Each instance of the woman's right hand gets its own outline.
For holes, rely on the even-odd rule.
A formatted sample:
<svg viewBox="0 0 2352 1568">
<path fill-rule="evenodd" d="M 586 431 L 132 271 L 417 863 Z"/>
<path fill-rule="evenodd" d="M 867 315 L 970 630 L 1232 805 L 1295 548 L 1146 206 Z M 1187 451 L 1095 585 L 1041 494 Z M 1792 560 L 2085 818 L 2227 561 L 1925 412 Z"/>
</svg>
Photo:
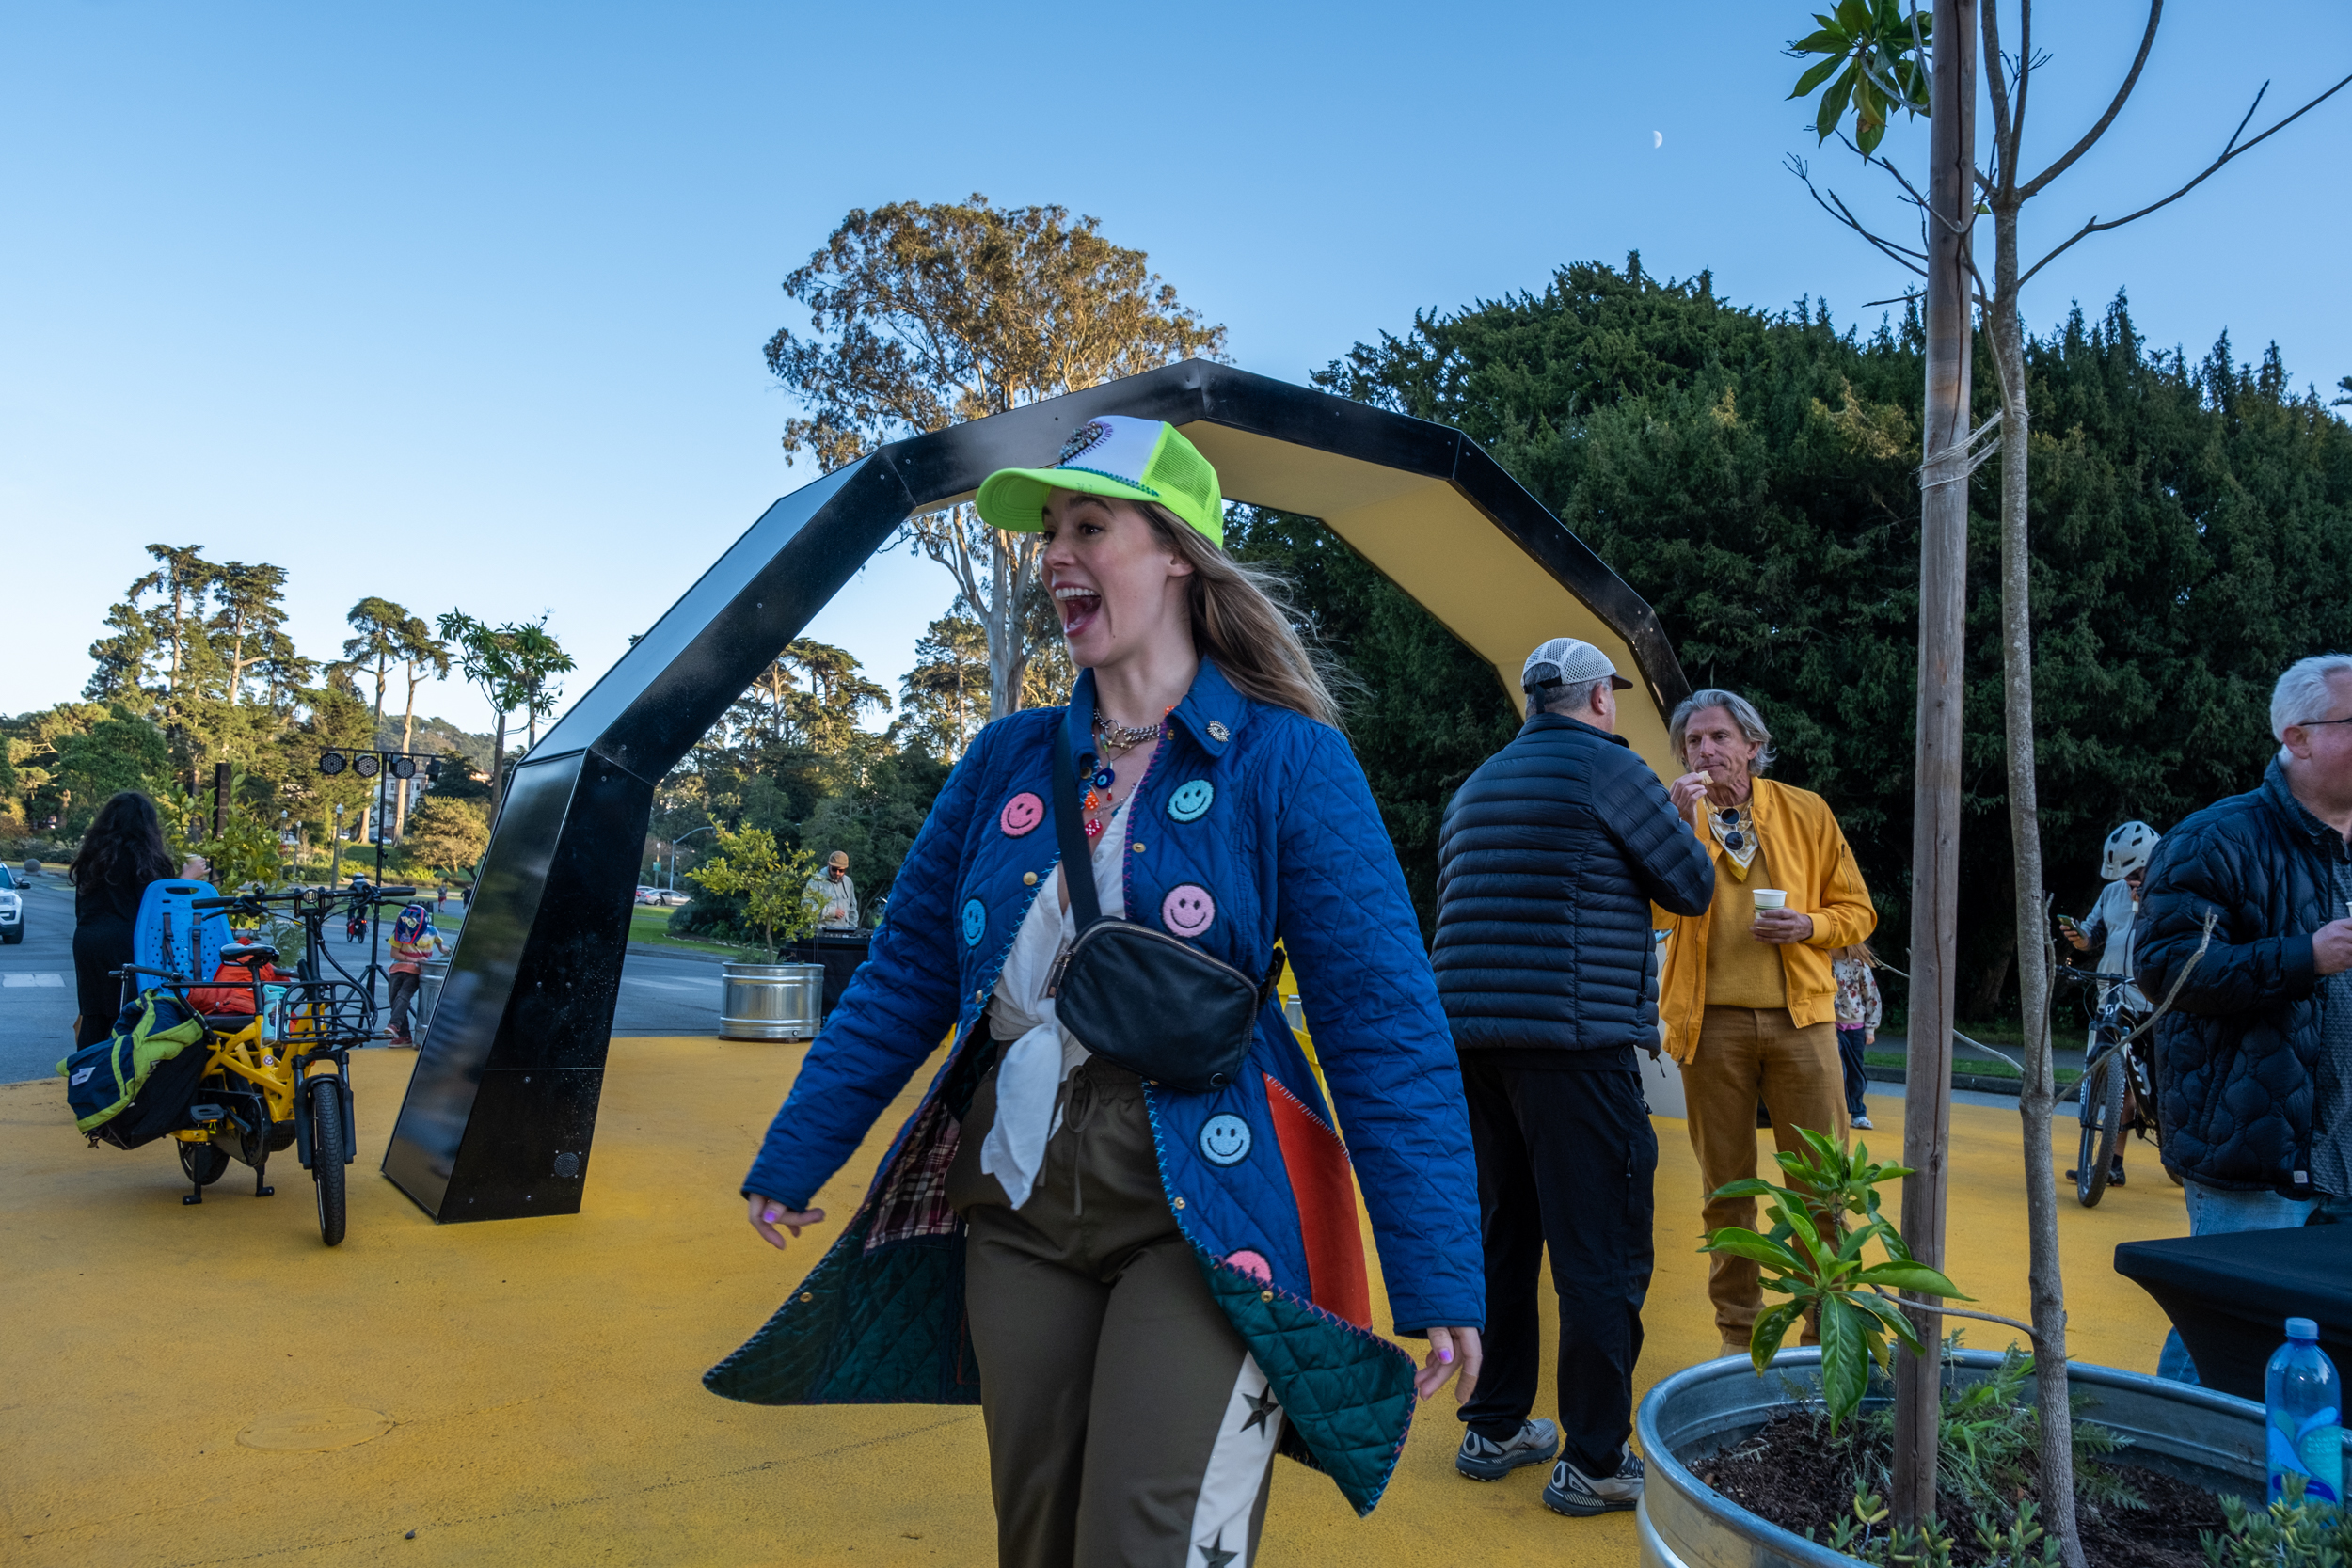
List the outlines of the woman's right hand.
<svg viewBox="0 0 2352 1568">
<path fill-rule="evenodd" d="M 748 1197 L 749 1223 L 768 1243 L 779 1250 L 787 1249 L 787 1243 L 776 1227 L 780 1225 L 797 1238 L 802 1227 L 821 1222 L 827 1216 L 820 1208 L 803 1212 L 788 1210 L 779 1201 L 755 1194 Z"/>
</svg>

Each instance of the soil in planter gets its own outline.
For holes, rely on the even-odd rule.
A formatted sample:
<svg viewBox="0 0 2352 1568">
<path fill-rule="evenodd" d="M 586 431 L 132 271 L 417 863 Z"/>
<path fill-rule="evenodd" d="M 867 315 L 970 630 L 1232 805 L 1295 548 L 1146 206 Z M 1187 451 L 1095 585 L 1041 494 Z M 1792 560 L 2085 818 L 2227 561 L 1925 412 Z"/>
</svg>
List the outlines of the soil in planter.
<svg viewBox="0 0 2352 1568">
<path fill-rule="evenodd" d="M 1854 1488 L 1851 1452 L 1824 1443 L 1821 1418 L 1808 1410 L 1779 1417 L 1724 1453 L 1692 1464 L 1702 1482 L 1782 1528 L 1826 1542 L 1838 1521 L 1851 1517 Z M 2226 1523 L 2218 1499 L 2212 1492 L 2171 1477 L 2127 1465 L 2094 1461 L 2088 1463 L 2122 1481 L 2146 1503 L 2142 1509 L 2093 1503 L 2078 1495 L 2077 1508 L 2088 1568 L 2207 1568 L 2199 1533 L 2224 1535 Z M 1953 1541 L 1955 1568 L 1976 1568 L 1985 1560 L 1967 1507 L 1946 1496 L 1940 1513 Z"/>
</svg>

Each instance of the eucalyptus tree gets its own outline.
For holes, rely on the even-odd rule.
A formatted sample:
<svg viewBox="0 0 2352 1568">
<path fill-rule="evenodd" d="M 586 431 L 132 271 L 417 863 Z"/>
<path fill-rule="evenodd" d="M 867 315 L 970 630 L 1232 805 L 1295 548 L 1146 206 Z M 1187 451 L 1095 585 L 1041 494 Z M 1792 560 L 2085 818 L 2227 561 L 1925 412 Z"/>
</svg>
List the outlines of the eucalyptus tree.
<svg viewBox="0 0 2352 1568">
<path fill-rule="evenodd" d="M 768 366 L 811 410 L 788 421 L 782 440 L 787 454 L 808 451 L 826 471 L 854 460 L 888 440 L 976 420 L 1198 355 L 1220 356 L 1226 334 L 1180 303 L 1175 289 L 1150 272 L 1145 252 L 1114 245 L 1101 235 L 1099 221 L 1053 205 L 998 208 L 977 193 L 964 203 L 904 202 L 850 213 L 818 251 L 783 281 L 786 293 L 811 311 L 811 337 L 780 329 L 765 347 Z M 901 539 L 946 569 L 984 630 L 989 656 L 991 717 L 1023 706 L 1025 668 L 1033 648 L 1027 601 L 1041 549 L 1037 536 L 991 529 L 965 504 L 911 518 Z"/>
</svg>

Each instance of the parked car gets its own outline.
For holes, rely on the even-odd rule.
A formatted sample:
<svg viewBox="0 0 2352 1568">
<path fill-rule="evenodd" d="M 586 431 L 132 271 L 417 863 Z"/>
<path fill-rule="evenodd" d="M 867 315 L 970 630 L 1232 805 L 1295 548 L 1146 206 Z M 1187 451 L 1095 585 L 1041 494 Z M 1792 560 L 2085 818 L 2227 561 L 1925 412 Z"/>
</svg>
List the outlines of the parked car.
<svg viewBox="0 0 2352 1568">
<path fill-rule="evenodd" d="M 24 900 L 14 878 L 6 866 L 0 864 L 0 942 L 14 944 L 22 942 L 24 932 Z"/>
</svg>

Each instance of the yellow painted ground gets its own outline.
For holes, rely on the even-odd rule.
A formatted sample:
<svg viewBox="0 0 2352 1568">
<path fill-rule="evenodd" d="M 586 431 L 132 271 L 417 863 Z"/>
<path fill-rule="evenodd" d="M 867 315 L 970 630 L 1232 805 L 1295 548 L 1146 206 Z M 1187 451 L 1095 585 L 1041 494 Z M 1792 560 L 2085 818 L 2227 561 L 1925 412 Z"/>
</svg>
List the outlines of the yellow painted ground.
<svg viewBox="0 0 2352 1568">
<path fill-rule="evenodd" d="M 801 1058 L 799 1049 L 691 1039 L 614 1041 L 584 1212 L 576 1218 L 437 1227 L 373 1171 L 413 1055 L 370 1050 L 355 1059 L 361 1141 L 347 1243 L 330 1252 L 318 1243 L 307 1176 L 286 1152 L 274 1198 L 255 1201 L 234 1164 L 202 1207 L 184 1208 L 171 1147 L 89 1150 L 71 1128 L 56 1081 L 0 1087 L 0 1561 L 80 1568 L 229 1563 L 987 1564 L 993 1555 L 977 1410 L 925 1407 L 753 1408 L 705 1394 L 698 1375 L 760 1324 L 823 1244 L 778 1258 L 748 1233 L 735 1186 Z M 1541 1469 L 1482 1486 L 1451 1472 L 1459 1430 L 1447 1394 L 1418 1421 L 1391 1491 L 1373 1519 L 1359 1522 L 1323 1478 L 1279 1464 L 1263 1560 L 1269 1563 L 1568 1565 L 1632 1562 L 1629 1516 L 1572 1523 L 1540 1508 Z M 2110 1269 L 2117 1241 L 2185 1232 L 2181 1198 L 2146 1153 L 2135 1151 L 2133 1185 L 2063 1217 L 2077 1355 L 2151 1371 L 2165 1323 L 2149 1299 Z M 2023 1316 L 2026 1249 L 2014 1113 L 1958 1106 L 1950 1274 L 1994 1310 Z M 1681 1123 L 1661 1120 L 1659 1271 L 1650 1296 L 1641 1386 L 1715 1352 L 1695 1243 L 1697 1183 Z M 855 1204 L 885 1139 L 879 1133 L 819 1199 L 839 1217 Z"/>
</svg>

